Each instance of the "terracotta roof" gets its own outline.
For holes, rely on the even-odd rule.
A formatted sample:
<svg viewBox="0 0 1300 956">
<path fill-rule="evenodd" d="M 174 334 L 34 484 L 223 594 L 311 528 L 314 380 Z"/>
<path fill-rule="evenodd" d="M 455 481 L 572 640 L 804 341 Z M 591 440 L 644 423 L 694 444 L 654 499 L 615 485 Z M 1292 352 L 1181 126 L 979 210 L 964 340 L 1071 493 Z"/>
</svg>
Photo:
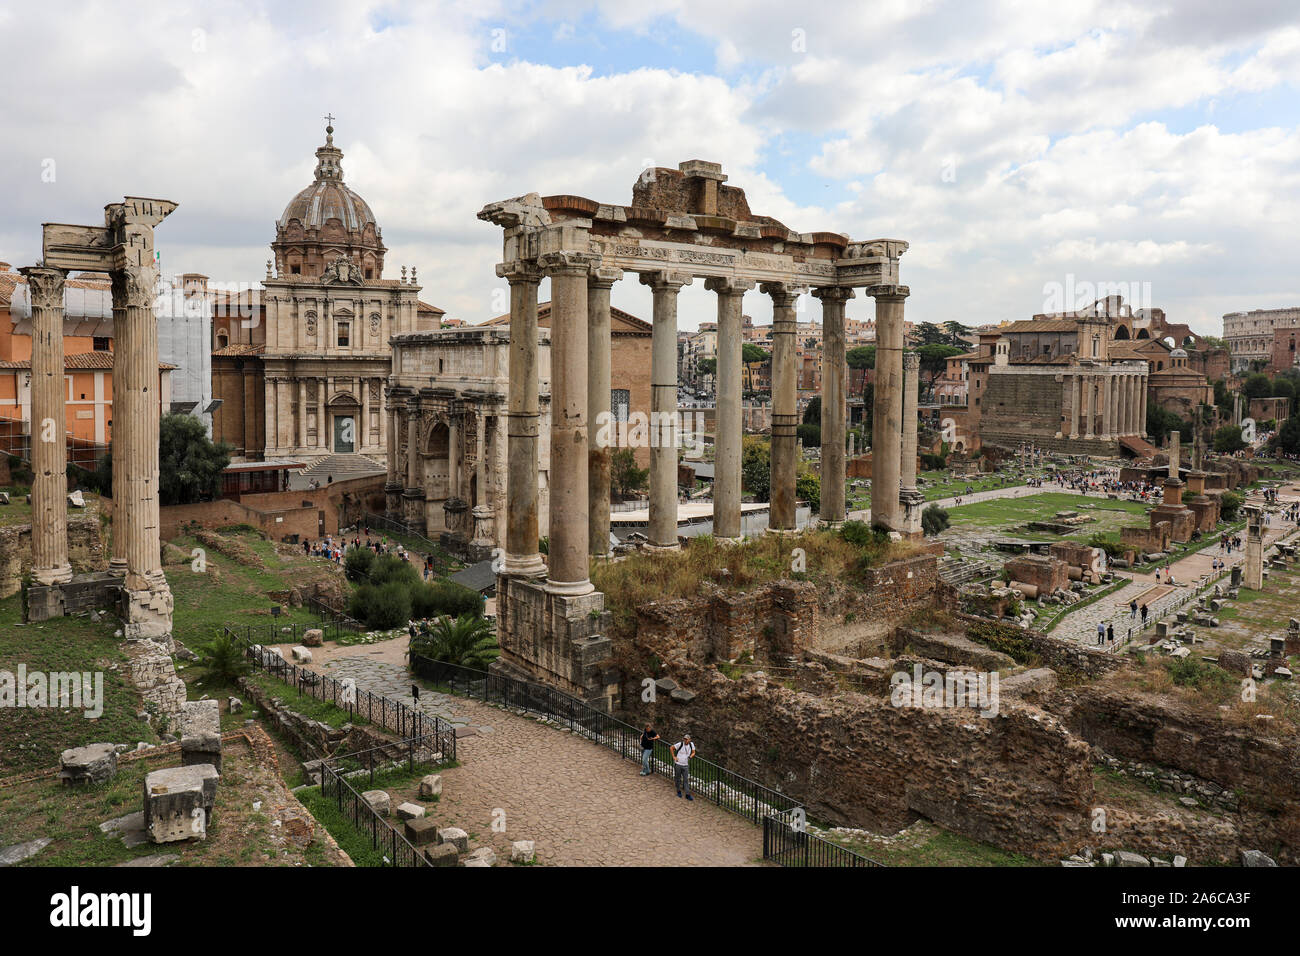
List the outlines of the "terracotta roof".
<svg viewBox="0 0 1300 956">
<path fill-rule="evenodd" d="M 417 300 L 417 313 L 431 313 L 439 315 L 446 315 L 445 310 L 432 305 L 421 300 Z"/>
<path fill-rule="evenodd" d="M 262 355 L 265 351 L 265 344 L 245 344 L 232 344 L 219 348 L 213 350 L 212 356 L 217 357 L 223 357 L 257 355 Z"/>
<path fill-rule="evenodd" d="M 650 335 L 654 332 L 651 324 L 615 307 L 611 307 L 611 333 L 615 335 Z M 538 328 L 550 328 L 550 312 L 551 302 L 538 303 Z M 483 326 L 508 326 L 511 316 L 507 313 L 482 323 Z"/>
<path fill-rule="evenodd" d="M 1017 333 L 1077 332 L 1079 322 L 1074 319 L 1050 319 L 1034 320 L 1018 320 L 1000 331 L 1004 334 Z"/>
<path fill-rule="evenodd" d="M 112 370 L 114 365 L 113 352 L 109 351 L 91 351 L 65 355 L 65 368 L 71 370 Z M 30 360 L 0 362 L 0 368 L 7 369 L 30 369 L 32 364 Z M 179 366 L 159 362 L 159 370 L 174 370 Z"/>
</svg>

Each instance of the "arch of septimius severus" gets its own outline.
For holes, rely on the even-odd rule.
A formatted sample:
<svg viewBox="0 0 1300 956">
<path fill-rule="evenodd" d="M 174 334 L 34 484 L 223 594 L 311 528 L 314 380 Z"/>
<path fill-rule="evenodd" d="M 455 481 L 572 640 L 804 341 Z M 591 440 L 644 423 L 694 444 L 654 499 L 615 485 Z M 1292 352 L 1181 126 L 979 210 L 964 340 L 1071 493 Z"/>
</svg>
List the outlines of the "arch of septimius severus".
<svg viewBox="0 0 1300 956">
<path fill-rule="evenodd" d="M 608 551 L 609 471 L 607 452 L 593 443 L 589 429 L 610 412 L 610 288 L 627 274 L 636 273 L 653 295 L 652 412 L 676 413 L 677 295 L 697 278 L 718 297 L 717 415 L 713 519 L 714 536 L 735 541 L 741 538 L 741 412 L 742 300 L 753 290 L 771 297 L 774 308 L 770 531 L 795 531 L 796 436 L 795 302 L 808 289 L 821 303 L 824 328 L 821 483 L 821 519 L 833 525 L 844 520 L 846 419 L 845 303 L 859 288 L 876 300 L 877 348 L 872 469 L 873 525 L 902 534 L 918 533 L 921 496 L 915 491 L 916 362 L 904 362 L 903 308 L 909 288 L 899 283 L 899 260 L 908 243 L 890 239 L 859 241 L 831 232 L 796 233 L 773 218 L 751 214 L 743 190 L 727 185 L 719 164 L 692 160 L 675 169 L 649 169 L 636 181 L 631 205 L 609 205 L 574 195 L 524 196 L 487 205 L 478 216 L 504 228 L 504 255 L 496 273 L 509 282 L 511 303 L 506 554 L 498 588 L 499 670 L 553 682 L 597 704 L 608 704 L 617 691 L 603 632 L 603 598 L 589 580 L 589 555 Z M 551 394 L 549 564 L 540 559 L 537 511 L 538 378 L 537 365 L 537 289 L 543 276 L 551 279 Z M 649 538 L 651 548 L 677 547 L 677 448 L 651 447 Z"/>
<path fill-rule="evenodd" d="M 43 225 L 42 264 L 22 270 L 32 286 L 32 365 L 32 535 L 34 587 L 28 591 L 29 612 L 34 618 L 63 614 L 65 589 L 78 587 L 69 564 L 67 534 L 64 355 L 62 345 L 64 280 L 70 270 L 105 272 L 111 276 L 114 323 L 112 482 L 112 553 L 108 575 L 91 575 L 79 585 L 120 587 L 125 637 L 170 640 L 173 600 L 161 567 L 159 531 L 159 425 L 158 328 L 154 308 L 159 280 L 154 251 L 154 228 L 176 208 L 175 202 L 129 196 L 105 207 L 104 226 Z"/>
</svg>

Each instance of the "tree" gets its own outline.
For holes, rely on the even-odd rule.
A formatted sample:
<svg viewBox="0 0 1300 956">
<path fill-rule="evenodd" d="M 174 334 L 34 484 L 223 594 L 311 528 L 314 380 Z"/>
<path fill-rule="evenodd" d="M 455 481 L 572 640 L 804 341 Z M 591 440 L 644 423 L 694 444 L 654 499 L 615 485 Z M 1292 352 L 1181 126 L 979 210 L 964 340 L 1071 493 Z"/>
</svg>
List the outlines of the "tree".
<svg viewBox="0 0 1300 956">
<path fill-rule="evenodd" d="M 1284 423 L 1274 439 L 1275 445 L 1286 454 L 1293 455 L 1300 454 L 1300 415 L 1292 414 Z"/>
<path fill-rule="evenodd" d="M 171 413 L 161 417 L 159 432 L 159 500 L 162 505 L 187 504 L 216 497 L 220 494 L 221 472 L 229 465 L 232 447 L 226 443 L 215 444 L 208 438 L 205 427 L 199 419 L 185 413 Z"/>
<path fill-rule="evenodd" d="M 1221 427 L 1215 431 L 1213 438 L 1213 447 L 1216 452 L 1225 453 L 1235 452 L 1245 448 L 1247 444 L 1242 436 L 1242 429 L 1238 426 L 1229 424 Z"/>
<path fill-rule="evenodd" d="M 796 481 L 796 499 L 807 501 L 814 515 L 820 511 L 820 478 L 815 474 L 810 473 L 797 476 Z"/>
<path fill-rule="evenodd" d="M 647 487 L 649 470 L 637 467 L 633 449 L 624 448 L 614 451 L 611 457 L 610 469 L 611 485 L 621 497 L 626 497 Z"/>
<path fill-rule="evenodd" d="M 972 329 L 955 320 L 948 320 L 941 325 L 949 337 L 949 344 L 958 346 L 969 345 L 964 339 L 971 334 Z"/>
<path fill-rule="evenodd" d="M 712 375 L 716 373 L 717 359 L 711 358 L 702 358 L 698 360 L 696 366 L 700 374 L 705 375 Z"/>
<path fill-rule="evenodd" d="M 453 619 L 448 615 L 442 615 L 435 620 L 432 628 L 417 635 L 410 643 L 410 654 L 476 670 L 485 670 L 499 655 L 494 626 L 483 618 L 470 615 L 462 615 Z"/>
<path fill-rule="evenodd" d="M 802 443 L 805 448 L 820 447 L 821 443 L 821 430 L 818 424 L 805 423 L 797 426 L 796 433 L 797 437 Z"/>
<path fill-rule="evenodd" d="M 1268 376 L 1259 371 L 1248 376 L 1241 390 L 1244 397 L 1248 400 L 1258 398 L 1268 397 L 1272 389 L 1272 383 Z"/>
<path fill-rule="evenodd" d="M 1152 403 L 1148 408 L 1146 428 L 1147 433 L 1155 444 L 1162 444 L 1172 431 L 1178 431 L 1180 435 L 1180 440 L 1185 442 L 1190 441 L 1192 433 L 1192 427 L 1189 423 L 1184 421 L 1175 413 L 1166 410 Z"/>
<path fill-rule="evenodd" d="M 770 353 L 758 346 L 752 343 L 744 343 L 742 346 L 742 362 L 747 365 L 762 364 L 770 360 Z"/>
<path fill-rule="evenodd" d="M 820 426 L 821 422 L 821 400 L 820 396 L 815 396 L 806 406 L 802 421 L 805 425 L 812 424 Z"/>
<path fill-rule="evenodd" d="M 933 503 L 926 506 L 922 511 L 921 522 L 924 535 L 929 536 L 937 536 L 949 526 L 950 520 L 947 510 L 937 504 Z"/>
<path fill-rule="evenodd" d="M 1221 509 L 1220 516 L 1221 520 L 1229 522 L 1234 521 L 1237 517 L 1240 508 L 1244 501 L 1243 495 L 1230 491 L 1225 491 L 1220 496 L 1220 503 Z"/>
<path fill-rule="evenodd" d="M 935 382 L 946 370 L 948 358 L 965 353 L 966 349 L 946 344 L 926 344 L 919 347 L 917 351 L 920 356 L 920 368 L 922 373 L 929 376 L 926 382 L 926 391 L 932 394 Z"/>
<path fill-rule="evenodd" d="M 742 485 L 759 501 L 770 501 L 770 443 L 756 436 L 745 436 L 743 440 L 742 455 Z"/>
<path fill-rule="evenodd" d="M 1296 385 L 1290 379 L 1279 376 L 1272 382 L 1272 396 L 1277 397 L 1284 397 L 1294 403 L 1297 394 Z"/>
</svg>

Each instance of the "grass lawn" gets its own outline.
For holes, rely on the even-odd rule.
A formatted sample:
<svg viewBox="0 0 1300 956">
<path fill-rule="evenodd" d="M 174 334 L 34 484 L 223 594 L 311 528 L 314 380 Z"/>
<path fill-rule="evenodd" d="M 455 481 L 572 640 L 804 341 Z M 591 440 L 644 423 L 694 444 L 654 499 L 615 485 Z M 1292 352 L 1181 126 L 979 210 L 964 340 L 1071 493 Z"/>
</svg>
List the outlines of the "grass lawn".
<svg viewBox="0 0 1300 956">
<path fill-rule="evenodd" d="M 27 708 L 0 707 L 0 776 L 58 765 L 59 754 L 65 749 L 96 742 L 134 743 L 141 741 L 156 743 L 158 738 L 149 725 L 135 715 L 143 710 L 137 692 L 124 681 L 121 672 L 127 661 L 121 639 L 113 636 L 118 624 L 111 619 L 98 625 L 81 616 L 39 623 L 22 624 L 21 594 L 0 601 L 0 669 L 16 675 L 21 664 L 29 672 L 102 672 L 103 687 L 102 716 L 87 719 L 83 709 Z"/>
<path fill-rule="evenodd" d="M 972 480 L 950 479 L 946 470 L 918 472 L 919 488 L 927 502 L 966 494 L 968 486 L 974 493 L 1008 487 L 1016 487 L 1024 483 L 1024 477 L 998 473 L 991 473 Z M 860 510 L 870 508 L 870 491 L 853 488 L 850 484 L 847 505 L 849 510 Z M 1028 474 L 1041 477 L 1044 469 L 1032 469 Z"/>
<path fill-rule="evenodd" d="M 1120 528 L 1127 525 L 1143 524 L 1149 506 L 1140 502 L 1055 492 L 1046 492 L 1019 498 L 995 499 L 948 508 L 952 528 L 969 531 L 977 529 L 994 534 L 1013 532 L 1017 538 L 1042 541 L 1069 540 L 1084 542 L 1098 533 L 1118 541 Z M 1095 518 L 1066 535 L 1056 535 L 1046 531 L 1017 530 L 1032 521 L 1050 521 L 1057 512 L 1073 511 Z"/>
</svg>

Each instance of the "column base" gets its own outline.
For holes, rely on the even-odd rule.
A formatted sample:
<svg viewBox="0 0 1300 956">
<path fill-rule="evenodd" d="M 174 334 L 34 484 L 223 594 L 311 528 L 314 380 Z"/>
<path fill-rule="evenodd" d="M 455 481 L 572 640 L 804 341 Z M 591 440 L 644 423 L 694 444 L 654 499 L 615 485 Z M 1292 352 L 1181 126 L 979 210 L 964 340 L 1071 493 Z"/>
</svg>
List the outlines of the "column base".
<svg viewBox="0 0 1300 956">
<path fill-rule="evenodd" d="M 567 582 L 554 581 L 548 578 L 545 582 L 545 589 L 547 593 L 564 597 L 580 597 L 593 593 L 595 588 L 591 581 L 587 579 L 581 581 Z"/>
<path fill-rule="evenodd" d="M 818 518 L 818 525 L 820 528 L 833 530 L 842 527 L 845 522 L 843 519 Z"/>
<path fill-rule="evenodd" d="M 743 534 L 735 537 L 733 537 L 714 535 L 715 542 L 725 545 L 738 545 L 743 543 L 745 539 Z"/>
<path fill-rule="evenodd" d="M 43 586 L 50 586 L 64 584 L 70 582 L 72 578 L 72 570 L 70 565 L 65 564 L 58 567 L 32 570 L 33 576 L 37 583 Z"/>
<path fill-rule="evenodd" d="M 173 611 L 174 605 L 172 594 L 164 581 L 161 587 L 148 587 L 141 589 L 122 588 L 121 616 L 124 623 L 123 632 L 127 641 L 142 640 L 154 640 L 170 650 L 172 646 Z"/>
<path fill-rule="evenodd" d="M 642 547 L 643 550 L 654 553 L 669 552 L 681 551 L 681 545 L 678 541 L 671 544 L 658 544 L 650 542 L 646 542 Z"/>
<path fill-rule="evenodd" d="M 547 573 L 547 567 L 539 552 L 529 555 L 516 555 L 506 554 L 501 573 L 509 577 L 530 578 L 542 577 Z"/>
<path fill-rule="evenodd" d="M 902 509 L 902 525 L 901 532 L 908 540 L 913 540 L 923 537 L 921 518 L 922 512 L 926 502 L 924 495 L 914 488 L 903 490 L 900 494 L 900 505 Z"/>
<path fill-rule="evenodd" d="M 111 575 L 124 577 L 127 573 L 127 563 L 125 558 L 110 558 L 107 570 Z"/>
<path fill-rule="evenodd" d="M 764 529 L 765 534 L 769 535 L 786 537 L 799 535 L 801 532 L 796 528 L 775 528 L 770 526 Z"/>
</svg>

